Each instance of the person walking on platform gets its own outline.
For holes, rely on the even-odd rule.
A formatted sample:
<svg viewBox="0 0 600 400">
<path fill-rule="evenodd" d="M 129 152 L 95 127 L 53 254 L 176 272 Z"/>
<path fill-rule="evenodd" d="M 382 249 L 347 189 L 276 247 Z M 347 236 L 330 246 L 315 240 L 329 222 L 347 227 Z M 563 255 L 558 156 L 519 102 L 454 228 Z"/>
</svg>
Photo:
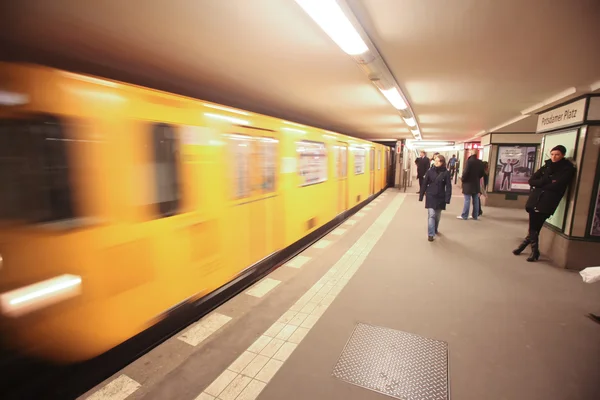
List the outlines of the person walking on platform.
<svg viewBox="0 0 600 400">
<path fill-rule="evenodd" d="M 454 175 L 456 171 L 456 167 L 457 159 L 455 155 L 453 154 L 451 158 L 448 161 L 448 167 L 450 174 L 451 178 L 454 178 Z"/>
<path fill-rule="evenodd" d="M 439 224 L 442 210 L 446 210 L 446 204 L 450 204 L 452 192 L 452 183 L 450 174 L 446 168 L 446 164 L 445 157 L 441 155 L 437 155 L 434 159 L 434 167 L 430 169 L 426 172 L 423 184 L 420 191 L 419 201 L 423 201 L 423 197 L 426 196 L 425 207 L 428 212 L 428 240 L 431 242 L 438 233 Z"/>
<path fill-rule="evenodd" d="M 513 254 L 518 255 L 522 253 L 530 243 L 532 251 L 527 261 L 532 262 L 538 260 L 540 256 L 539 247 L 539 235 L 544 223 L 556 210 L 575 174 L 575 167 L 572 162 L 564 158 L 566 153 L 566 148 L 561 145 L 557 145 L 551 150 L 550 157 L 539 170 L 534 173 L 529 180 L 529 184 L 532 189 L 525 207 L 529 215 L 529 230 L 528 235 L 518 248 L 513 250 Z"/>
<path fill-rule="evenodd" d="M 421 190 L 422 190 L 423 186 L 424 177 L 426 173 L 430 166 L 430 161 L 427 157 L 425 152 L 421 150 L 420 155 L 420 156 L 415 162 L 417 166 L 417 175 L 419 183 L 419 194 Z"/>
<path fill-rule="evenodd" d="M 482 161 L 477 158 L 478 157 L 474 154 L 467 159 L 461 179 L 462 183 L 462 190 L 464 197 L 464 204 L 462 214 L 456 217 L 459 219 L 467 220 L 469 217 L 470 205 L 473 201 L 473 209 L 472 218 L 477 221 L 479 214 L 479 205 L 480 181 L 484 174 L 484 166 Z"/>
<path fill-rule="evenodd" d="M 483 162 L 484 168 L 484 175 L 480 182 L 480 186 L 481 186 L 480 190 L 479 211 L 479 216 L 483 216 L 482 205 L 482 198 L 487 198 L 488 194 L 487 193 L 487 188 L 489 181 L 489 163 L 486 161 Z"/>
</svg>

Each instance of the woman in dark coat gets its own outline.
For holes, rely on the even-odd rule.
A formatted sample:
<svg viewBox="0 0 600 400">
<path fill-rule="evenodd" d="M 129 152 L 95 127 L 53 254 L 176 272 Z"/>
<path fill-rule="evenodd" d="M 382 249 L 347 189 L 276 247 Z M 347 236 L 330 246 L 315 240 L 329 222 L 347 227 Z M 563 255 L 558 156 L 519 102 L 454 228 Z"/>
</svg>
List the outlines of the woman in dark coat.
<svg viewBox="0 0 600 400">
<path fill-rule="evenodd" d="M 529 184 L 532 189 L 526 205 L 526 210 L 529 214 L 529 234 L 517 249 L 512 252 L 518 256 L 531 243 L 532 252 L 527 261 L 531 262 L 538 260 L 540 255 L 538 241 L 540 232 L 546 219 L 550 217 L 556 210 L 570 183 L 575 173 L 575 167 L 570 161 L 564 158 L 567 150 L 563 145 L 558 145 L 551 150 L 550 157 L 538 171 L 533 174 L 529 180 Z"/>
<path fill-rule="evenodd" d="M 441 211 L 446 209 L 446 204 L 450 204 L 452 192 L 452 184 L 450 174 L 446 168 L 446 164 L 445 157 L 441 155 L 436 155 L 434 159 L 434 167 L 428 170 L 425 176 L 423 185 L 421 187 L 419 201 L 423 201 L 423 197 L 426 196 L 425 207 L 428 211 L 428 239 L 430 242 L 434 240 L 434 236 L 438 233 L 438 229 L 441 216 Z"/>
</svg>

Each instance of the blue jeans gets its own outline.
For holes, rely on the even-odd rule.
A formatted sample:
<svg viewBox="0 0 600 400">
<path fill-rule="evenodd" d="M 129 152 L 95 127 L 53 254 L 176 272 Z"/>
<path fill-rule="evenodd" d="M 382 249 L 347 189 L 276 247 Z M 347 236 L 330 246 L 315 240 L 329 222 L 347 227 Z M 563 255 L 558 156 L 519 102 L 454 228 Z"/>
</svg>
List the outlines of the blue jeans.
<svg viewBox="0 0 600 400">
<path fill-rule="evenodd" d="M 428 236 L 432 236 L 433 238 L 438 231 L 439 224 L 442 210 L 438 209 L 428 208 Z"/>
<path fill-rule="evenodd" d="M 461 216 L 464 220 L 468 219 L 471 200 L 473 203 L 473 211 L 472 215 L 474 220 L 478 219 L 480 199 L 478 194 L 464 194 L 464 203 L 463 210 Z"/>
</svg>

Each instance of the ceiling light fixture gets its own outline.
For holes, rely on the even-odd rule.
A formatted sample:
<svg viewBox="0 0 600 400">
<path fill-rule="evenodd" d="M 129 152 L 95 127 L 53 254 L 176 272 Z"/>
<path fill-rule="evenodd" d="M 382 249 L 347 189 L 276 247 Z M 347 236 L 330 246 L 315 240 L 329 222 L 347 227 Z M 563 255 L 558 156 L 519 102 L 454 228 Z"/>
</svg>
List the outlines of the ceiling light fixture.
<svg viewBox="0 0 600 400">
<path fill-rule="evenodd" d="M 411 127 L 415 127 L 416 125 L 416 121 L 414 117 L 406 118 L 403 117 L 405 123 Z"/>
<path fill-rule="evenodd" d="M 406 103 L 400 94 L 397 88 L 390 88 L 392 89 L 382 90 L 381 91 L 389 102 L 397 109 L 400 110 L 404 110 L 408 108 L 408 107 Z"/>
<path fill-rule="evenodd" d="M 330 37 L 343 51 L 350 55 L 359 55 L 368 51 L 369 49 L 343 11 L 335 0 L 295 0 L 298 4 Z"/>
</svg>

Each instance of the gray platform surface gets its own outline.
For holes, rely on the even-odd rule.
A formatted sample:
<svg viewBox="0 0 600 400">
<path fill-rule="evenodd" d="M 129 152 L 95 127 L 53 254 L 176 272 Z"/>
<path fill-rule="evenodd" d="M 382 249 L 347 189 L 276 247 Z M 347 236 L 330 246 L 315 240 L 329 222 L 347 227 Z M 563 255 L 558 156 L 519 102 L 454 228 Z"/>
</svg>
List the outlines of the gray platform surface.
<svg viewBox="0 0 600 400">
<path fill-rule="evenodd" d="M 587 312 L 600 311 L 600 287 L 583 283 L 577 272 L 553 268 L 545 262 L 526 263 L 526 254 L 516 258 L 511 252 L 526 230 L 526 213 L 519 210 L 484 208 L 484 217 L 479 221 L 464 221 L 455 219 L 462 205 L 462 199 L 453 197 L 449 210 L 443 213 L 440 228 L 442 236 L 432 243 L 427 242 L 426 211 L 415 195 L 409 195 L 384 234 L 353 278 L 260 395 L 259 400 L 343 399 L 348 400 L 392 399 L 392 397 L 338 379 L 331 373 L 358 322 L 412 333 L 448 343 L 450 372 L 450 398 L 464 400 L 597 400 L 600 396 L 600 326 L 584 316 Z"/>
</svg>

